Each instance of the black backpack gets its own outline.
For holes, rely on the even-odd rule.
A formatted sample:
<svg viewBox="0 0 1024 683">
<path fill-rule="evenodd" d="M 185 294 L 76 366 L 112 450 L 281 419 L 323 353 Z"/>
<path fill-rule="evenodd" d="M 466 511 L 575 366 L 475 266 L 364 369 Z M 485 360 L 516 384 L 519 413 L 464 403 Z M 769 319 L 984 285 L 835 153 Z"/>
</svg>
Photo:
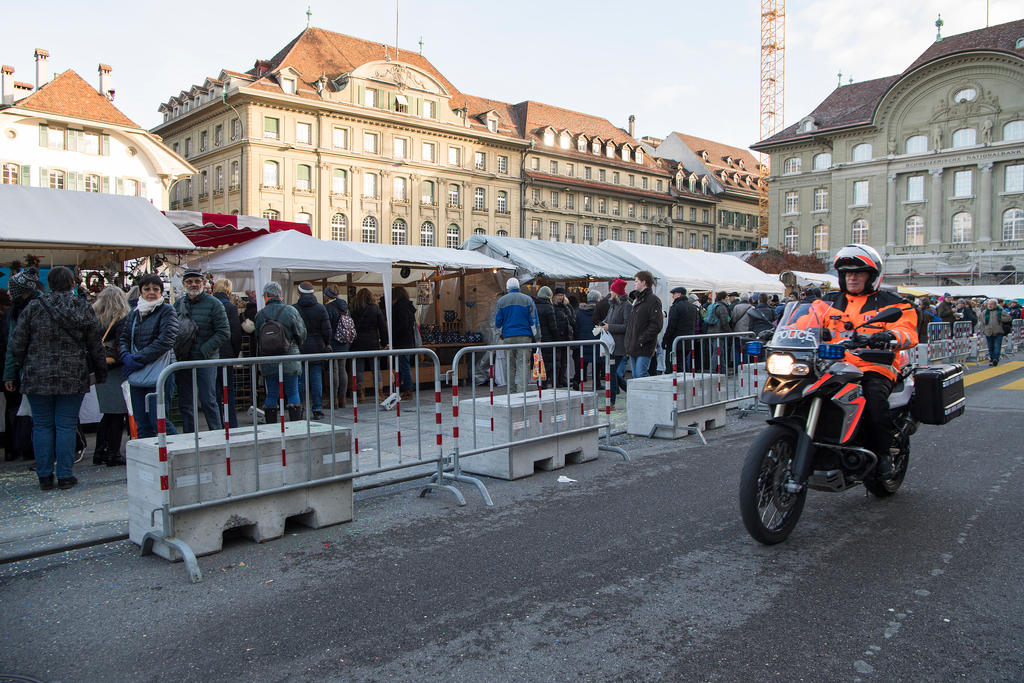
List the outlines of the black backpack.
<svg viewBox="0 0 1024 683">
<path fill-rule="evenodd" d="M 257 342 L 260 355 L 265 356 L 269 356 L 286 355 L 290 345 L 287 338 L 285 329 L 283 324 L 276 319 L 267 315 L 266 319 L 257 334 Z"/>
</svg>

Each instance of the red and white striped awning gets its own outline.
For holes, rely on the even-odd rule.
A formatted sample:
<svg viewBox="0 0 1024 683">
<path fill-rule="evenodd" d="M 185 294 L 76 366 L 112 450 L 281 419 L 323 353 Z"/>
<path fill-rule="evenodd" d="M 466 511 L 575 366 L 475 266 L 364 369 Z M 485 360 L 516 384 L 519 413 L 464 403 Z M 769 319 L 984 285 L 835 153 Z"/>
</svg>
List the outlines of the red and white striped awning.
<svg viewBox="0 0 1024 683">
<path fill-rule="evenodd" d="M 206 213 L 191 211 L 164 211 L 165 216 L 197 247 L 216 247 L 235 244 L 247 241 L 261 235 L 290 230 L 312 236 L 311 227 L 304 223 L 275 220 L 252 216 Z"/>
</svg>

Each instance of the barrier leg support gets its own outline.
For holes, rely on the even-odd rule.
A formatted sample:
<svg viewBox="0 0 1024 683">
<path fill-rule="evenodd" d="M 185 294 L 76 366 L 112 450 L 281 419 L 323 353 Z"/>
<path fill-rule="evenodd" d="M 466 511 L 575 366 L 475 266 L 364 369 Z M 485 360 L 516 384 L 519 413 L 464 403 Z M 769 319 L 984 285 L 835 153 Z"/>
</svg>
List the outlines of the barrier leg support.
<svg viewBox="0 0 1024 683">
<path fill-rule="evenodd" d="M 682 429 L 691 434 L 697 434 L 704 445 L 707 446 L 708 444 L 702 430 L 697 426 L 690 425 L 681 427 L 677 425 L 678 419 L 678 415 L 677 411 L 673 410 L 672 415 L 673 420 L 671 424 L 653 424 L 647 438 L 654 439 L 658 429 L 671 429 L 674 436 L 678 430 Z"/>
<path fill-rule="evenodd" d="M 632 462 L 628 454 L 624 449 L 614 446 L 603 444 L 598 444 L 598 451 L 603 451 L 620 454 L 625 462 Z"/>
<path fill-rule="evenodd" d="M 154 531 L 149 531 L 144 535 L 141 546 L 140 553 L 140 557 L 153 554 L 153 546 L 155 542 L 159 541 L 172 547 L 181 553 L 186 568 L 188 572 L 191 583 L 200 583 L 202 580 L 202 573 L 198 566 L 197 559 L 194 553 L 187 543 L 175 538 L 167 538 Z"/>
</svg>

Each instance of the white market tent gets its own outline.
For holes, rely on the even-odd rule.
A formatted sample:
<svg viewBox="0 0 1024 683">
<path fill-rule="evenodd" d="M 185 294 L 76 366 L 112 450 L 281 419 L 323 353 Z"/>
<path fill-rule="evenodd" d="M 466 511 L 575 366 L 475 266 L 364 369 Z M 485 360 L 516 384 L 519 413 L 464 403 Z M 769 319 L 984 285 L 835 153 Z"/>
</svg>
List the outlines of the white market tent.
<svg viewBox="0 0 1024 683">
<path fill-rule="evenodd" d="M 354 242 L 334 242 L 373 257 L 387 260 L 399 272 L 392 275 L 393 283 L 400 284 L 420 280 L 424 271 L 450 271 L 459 273 L 492 269 L 510 269 L 510 265 L 477 252 L 443 247 L 421 247 L 406 245 L 394 245 Z M 409 268 L 409 275 L 401 276 L 401 270 Z"/>
<path fill-rule="evenodd" d="M 980 285 L 933 287 L 905 286 L 901 285 L 897 288 L 899 292 L 917 295 L 926 294 L 939 297 L 949 292 L 954 298 L 966 297 L 979 297 L 994 298 L 1004 300 L 1024 300 L 1024 285 Z"/>
<path fill-rule="evenodd" d="M 656 279 L 655 292 L 664 302 L 669 301 L 668 293 L 674 287 L 683 286 L 690 290 L 784 293 L 785 288 L 776 275 L 768 274 L 733 256 L 699 250 L 683 249 L 607 240 L 601 243 L 597 248 L 604 252 L 632 262 L 636 270 L 643 269 L 651 271 Z"/>
<path fill-rule="evenodd" d="M 554 281 L 589 280 L 594 281 L 609 281 L 620 277 L 630 279 L 639 268 L 630 260 L 589 245 L 485 235 L 473 235 L 460 246 L 461 250 L 474 251 L 514 265 L 517 278 L 524 283 L 535 280 Z"/>
<path fill-rule="evenodd" d="M 112 261 L 118 262 L 159 252 L 194 250 L 194 245 L 146 198 L 11 185 L 0 185 L 0 263 L 23 259 L 29 253 L 43 257 L 40 264 L 44 267 L 57 265 L 97 267 Z"/>
<path fill-rule="evenodd" d="M 191 259 L 189 265 L 216 274 L 251 277 L 258 295 L 267 282 L 275 281 L 281 284 L 287 299 L 296 284 L 304 280 L 324 279 L 346 273 L 371 273 L 380 275 L 388 311 L 390 307 L 392 264 L 390 259 L 370 255 L 339 242 L 321 240 L 295 231 L 284 231 L 261 236 L 211 254 Z M 262 297 L 258 296 L 257 304 L 262 308 Z"/>
</svg>

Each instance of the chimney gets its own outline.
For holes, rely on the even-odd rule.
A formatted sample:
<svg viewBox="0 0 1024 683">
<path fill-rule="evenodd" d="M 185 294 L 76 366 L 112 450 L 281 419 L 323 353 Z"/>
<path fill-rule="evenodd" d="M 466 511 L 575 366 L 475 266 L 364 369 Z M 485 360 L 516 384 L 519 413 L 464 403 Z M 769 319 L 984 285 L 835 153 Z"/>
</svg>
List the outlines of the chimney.
<svg viewBox="0 0 1024 683">
<path fill-rule="evenodd" d="M 107 98 L 109 100 L 113 100 L 114 96 L 114 92 L 111 86 L 111 67 L 108 65 L 100 63 L 98 66 L 99 82 L 98 90 L 100 94 Z"/>
<path fill-rule="evenodd" d="M 37 91 L 39 89 L 49 81 L 49 72 L 48 61 L 49 53 L 46 49 L 36 48 L 34 53 L 36 69 L 36 81 L 35 86 Z"/>
<path fill-rule="evenodd" d="M 635 115 L 630 115 L 628 121 L 628 132 L 630 136 L 635 138 L 635 122 L 636 118 Z"/>
<path fill-rule="evenodd" d="M 0 104 L 5 105 L 13 104 L 14 100 L 14 68 L 8 65 L 3 65 L 0 69 L 0 85 L 2 85 L 2 98 L 0 98 Z"/>
</svg>

